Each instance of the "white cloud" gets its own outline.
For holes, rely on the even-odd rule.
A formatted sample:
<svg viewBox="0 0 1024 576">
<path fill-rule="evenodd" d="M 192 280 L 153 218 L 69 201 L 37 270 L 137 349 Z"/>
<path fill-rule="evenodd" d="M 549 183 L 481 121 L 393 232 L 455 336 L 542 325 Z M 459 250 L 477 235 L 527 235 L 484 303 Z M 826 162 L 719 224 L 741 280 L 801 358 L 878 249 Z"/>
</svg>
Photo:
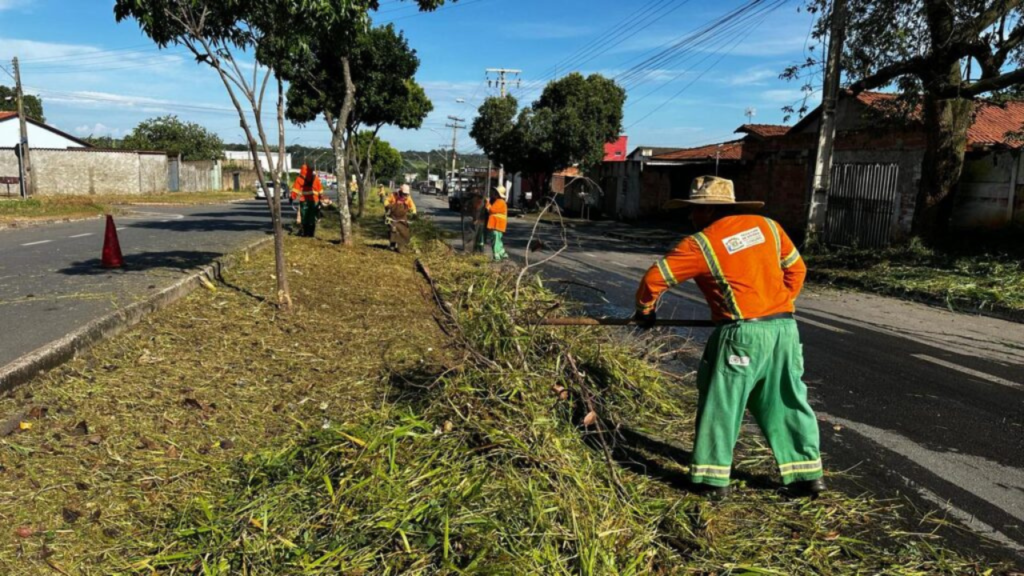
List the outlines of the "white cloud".
<svg viewBox="0 0 1024 576">
<path fill-rule="evenodd" d="M 78 126 L 74 129 L 74 133 L 80 136 L 110 136 L 116 138 L 122 137 L 128 132 L 125 130 L 116 128 L 112 128 L 102 123 L 96 123 L 93 125 L 84 125 Z"/>
<path fill-rule="evenodd" d="M 789 104 L 798 103 L 804 99 L 805 93 L 799 89 L 774 89 L 772 90 L 766 90 L 760 93 L 760 99 L 764 102 L 778 104 Z"/>
<path fill-rule="evenodd" d="M 15 9 L 29 4 L 29 0 L 0 0 L 0 11 L 5 11 Z"/>
<path fill-rule="evenodd" d="M 765 68 L 750 69 L 723 79 L 724 83 L 731 86 L 760 86 L 767 85 L 769 80 L 777 80 L 782 68 L 780 65 L 779 69 Z"/>
</svg>

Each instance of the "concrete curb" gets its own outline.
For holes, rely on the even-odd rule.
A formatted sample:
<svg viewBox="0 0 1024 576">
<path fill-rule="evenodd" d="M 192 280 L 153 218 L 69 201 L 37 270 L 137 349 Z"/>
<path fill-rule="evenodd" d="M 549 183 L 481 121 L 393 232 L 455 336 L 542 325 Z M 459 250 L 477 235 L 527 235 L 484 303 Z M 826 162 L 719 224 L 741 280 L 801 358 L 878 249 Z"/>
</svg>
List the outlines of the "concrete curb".
<svg viewBox="0 0 1024 576">
<path fill-rule="evenodd" d="M 10 230 L 32 228 L 65 223 L 89 221 L 103 218 L 105 215 L 97 215 L 93 216 L 80 218 L 66 218 L 38 220 L 34 221 L 30 220 L 17 221 L 9 223 L 0 223 L 0 230 Z"/>
<path fill-rule="evenodd" d="M 224 271 L 236 264 L 241 255 L 272 245 L 273 237 L 269 236 L 250 243 L 234 253 L 225 255 L 191 273 L 142 301 L 131 304 L 92 321 L 80 328 L 0 368 L 0 393 L 5 393 L 29 381 L 44 371 L 50 370 L 73 358 L 96 344 L 112 337 L 135 325 L 149 314 L 163 309 L 186 296 L 201 286 L 198 278 L 205 277 L 211 280 L 219 279 Z"/>
</svg>

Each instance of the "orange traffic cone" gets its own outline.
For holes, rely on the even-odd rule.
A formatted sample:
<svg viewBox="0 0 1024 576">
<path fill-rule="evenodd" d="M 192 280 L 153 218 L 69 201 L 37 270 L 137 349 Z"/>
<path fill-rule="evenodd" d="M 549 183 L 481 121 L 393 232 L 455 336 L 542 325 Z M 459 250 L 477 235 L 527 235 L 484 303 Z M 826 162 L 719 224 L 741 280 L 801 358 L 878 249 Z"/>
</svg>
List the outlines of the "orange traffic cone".
<svg viewBox="0 0 1024 576">
<path fill-rule="evenodd" d="M 124 267 L 124 262 L 118 239 L 116 227 L 114 223 L 112 215 L 106 215 L 106 229 L 101 264 L 102 268 L 111 269 Z"/>
</svg>

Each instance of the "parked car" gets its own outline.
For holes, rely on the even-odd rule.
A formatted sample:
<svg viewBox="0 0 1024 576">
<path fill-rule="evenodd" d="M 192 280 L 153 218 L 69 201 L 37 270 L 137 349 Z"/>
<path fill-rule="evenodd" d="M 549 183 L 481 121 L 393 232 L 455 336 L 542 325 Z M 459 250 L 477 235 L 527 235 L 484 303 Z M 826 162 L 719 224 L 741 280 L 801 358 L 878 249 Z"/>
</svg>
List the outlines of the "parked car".
<svg viewBox="0 0 1024 576">
<path fill-rule="evenodd" d="M 257 183 L 256 188 L 255 199 L 267 199 L 267 194 L 264 188 L 261 184 Z M 267 189 L 269 189 L 271 197 L 274 197 L 274 185 L 272 182 L 267 184 Z"/>
</svg>

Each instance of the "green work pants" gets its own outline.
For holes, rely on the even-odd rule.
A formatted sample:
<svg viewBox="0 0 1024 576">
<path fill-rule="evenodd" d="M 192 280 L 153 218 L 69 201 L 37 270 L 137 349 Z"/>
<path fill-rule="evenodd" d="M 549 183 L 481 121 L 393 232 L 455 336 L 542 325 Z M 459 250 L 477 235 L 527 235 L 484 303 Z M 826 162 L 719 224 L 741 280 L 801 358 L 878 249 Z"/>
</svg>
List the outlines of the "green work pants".
<svg viewBox="0 0 1024 576">
<path fill-rule="evenodd" d="M 504 232 L 491 231 L 493 244 L 493 253 L 494 261 L 499 262 L 508 259 L 508 255 L 504 248 L 503 241 Z"/>
<path fill-rule="evenodd" d="M 300 204 L 300 210 L 301 226 L 302 230 L 301 235 L 308 237 L 315 237 L 318 209 L 317 202 L 313 201 L 302 201 Z"/>
<path fill-rule="evenodd" d="M 703 356 L 698 373 L 699 393 L 695 440 L 690 472 L 692 482 L 716 486 L 728 486 L 734 449 L 742 423 L 745 409 L 749 409 L 769 442 L 785 484 L 816 479 L 822 477 L 817 420 L 807 400 L 807 387 L 801 380 L 804 368 L 802 350 L 796 322 L 792 318 L 722 325 L 712 333 Z"/>
</svg>

